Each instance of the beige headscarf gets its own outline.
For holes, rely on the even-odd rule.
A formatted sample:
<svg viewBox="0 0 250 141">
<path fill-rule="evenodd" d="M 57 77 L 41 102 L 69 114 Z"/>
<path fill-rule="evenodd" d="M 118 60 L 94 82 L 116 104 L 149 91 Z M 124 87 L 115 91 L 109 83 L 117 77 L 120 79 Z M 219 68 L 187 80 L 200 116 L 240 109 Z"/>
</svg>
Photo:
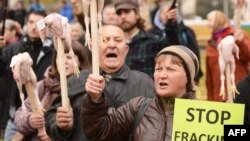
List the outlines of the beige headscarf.
<svg viewBox="0 0 250 141">
<path fill-rule="evenodd" d="M 174 45 L 166 47 L 160 51 L 157 55 L 157 57 L 162 54 L 166 54 L 171 53 L 176 55 L 182 59 L 187 67 L 189 72 L 189 74 L 187 74 L 187 76 L 190 75 L 192 86 L 192 90 L 196 91 L 196 86 L 194 82 L 194 79 L 198 72 L 199 68 L 199 64 L 197 56 L 189 49 L 187 47 L 180 45 Z M 186 73 L 188 73 L 187 71 Z"/>
</svg>

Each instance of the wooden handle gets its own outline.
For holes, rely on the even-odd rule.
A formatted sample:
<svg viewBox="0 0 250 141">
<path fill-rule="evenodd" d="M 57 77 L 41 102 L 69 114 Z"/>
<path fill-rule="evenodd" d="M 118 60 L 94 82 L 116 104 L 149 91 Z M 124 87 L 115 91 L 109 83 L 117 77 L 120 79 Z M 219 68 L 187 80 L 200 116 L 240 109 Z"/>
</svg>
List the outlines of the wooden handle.
<svg viewBox="0 0 250 141">
<path fill-rule="evenodd" d="M 93 74 L 97 76 L 99 75 L 99 53 L 98 40 L 98 36 L 97 32 L 98 34 L 97 15 L 97 5 L 96 0 L 91 0 L 90 7 L 91 26 L 91 38 L 92 42 L 91 40 L 92 48 L 92 64 Z"/>
<path fill-rule="evenodd" d="M 32 81 L 27 81 L 25 84 L 25 86 L 28 96 L 31 106 L 32 112 L 35 113 L 44 115 L 43 114 L 42 109 L 43 109 L 40 104 L 38 96 L 35 92 L 35 90 L 31 82 Z M 41 127 L 43 128 L 39 128 L 38 131 L 39 133 L 43 133 L 47 134 L 45 130 L 45 127 Z M 17 136 L 20 137 L 20 135 Z"/>
<path fill-rule="evenodd" d="M 34 88 L 32 85 L 31 81 L 27 81 L 25 84 L 25 86 L 28 96 L 31 106 L 32 112 L 42 114 L 40 109 L 41 107 L 40 103 L 39 105 L 37 94 L 36 96 Z"/>
<path fill-rule="evenodd" d="M 65 68 L 64 49 L 62 42 L 62 39 L 59 37 L 57 37 L 57 56 L 56 60 L 57 64 L 57 68 L 60 75 L 60 81 L 61 91 L 62 107 L 67 108 L 68 108 L 69 104 L 68 106 L 68 100 L 67 87 L 66 70 Z"/>
</svg>

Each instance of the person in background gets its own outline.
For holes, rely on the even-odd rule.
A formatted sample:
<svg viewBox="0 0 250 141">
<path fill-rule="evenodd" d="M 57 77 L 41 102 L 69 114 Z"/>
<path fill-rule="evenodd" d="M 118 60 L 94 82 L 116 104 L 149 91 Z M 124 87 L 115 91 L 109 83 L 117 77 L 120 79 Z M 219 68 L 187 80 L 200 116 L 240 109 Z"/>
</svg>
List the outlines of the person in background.
<svg viewBox="0 0 250 141">
<path fill-rule="evenodd" d="M 239 48 L 239 59 L 236 59 L 236 57 L 234 53 L 235 60 L 235 64 L 236 68 L 235 73 L 235 84 L 236 84 L 241 80 L 245 78 L 248 74 L 248 64 L 250 60 L 250 38 L 248 34 L 242 30 L 240 29 L 236 29 L 231 26 L 230 23 L 229 19 L 225 16 L 223 12 L 216 10 L 212 10 L 214 11 L 209 12 L 207 16 L 208 22 L 208 26 L 211 30 L 212 31 L 212 35 L 210 39 L 208 41 L 206 47 L 206 83 L 208 95 L 207 96 L 208 100 L 213 101 L 227 101 L 227 96 L 224 100 L 223 98 L 220 94 L 220 72 L 218 60 L 219 54 L 217 48 L 218 45 L 223 38 L 229 35 L 233 35 L 235 39 L 236 43 Z"/>
<path fill-rule="evenodd" d="M 102 19 L 103 24 L 112 24 L 117 25 L 118 23 L 118 18 L 113 4 L 109 4 L 105 6 L 102 13 L 103 21 Z"/>
<path fill-rule="evenodd" d="M 195 87 L 194 78 L 198 71 L 199 67 L 198 59 L 193 52 L 186 47 L 175 45 L 169 46 L 161 50 L 157 55 L 155 59 L 155 63 L 154 80 L 156 97 L 150 101 L 147 108 L 142 116 L 141 120 L 136 128 L 134 129 L 137 115 L 140 114 L 138 111 L 146 99 L 143 97 L 138 97 L 131 100 L 129 102 L 118 108 L 111 108 L 108 103 L 107 98 L 104 93 L 105 83 L 103 76 L 94 76 L 93 74 L 89 75 L 88 79 L 85 85 L 87 93 L 84 97 L 82 102 L 81 119 L 81 124 L 87 137 L 91 141 L 108 141 L 112 140 L 127 141 L 131 132 L 135 129 L 134 136 L 130 136 L 130 140 L 139 141 L 171 141 L 173 124 L 174 106 L 175 98 L 191 99 L 195 99 Z"/>
<path fill-rule="evenodd" d="M 47 136 L 42 134 L 38 134 L 37 131 L 38 128 L 42 128 L 45 124 L 45 120 L 43 116 L 39 114 L 32 113 L 29 99 L 25 99 L 25 104 L 27 108 L 28 113 L 24 113 L 24 112 L 21 106 L 15 114 L 15 124 L 17 128 L 17 131 L 24 135 L 24 139 L 22 140 L 28 141 L 32 141 L 39 140 L 39 138 L 42 140 L 47 140 L 50 138 Z M 38 95 L 42 105 L 45 110 L 45 114 L 47 113 L 46 112 L 57 97 L 59 97 L 61 93 L 60 80 L 59 72 L 58 72 L 56 60 L 57 54 L 57 52 L 54 52 L 54 54 L 52 62 L 53 62 L 51 66 L 49 67 L 45 73 L 45 78 L 37 83 L 37 85 Z M 79 67 L 79 70 L 83 70 L 91 68 L 90 67 L 90 63 L 87 57 L 87 55 L 82 46 L 78 41 L 77 41 L 72 40 L 72 48 L 75 54 L 75 60 L 77 60 L 77 63 Z M 74 74 L 73 58 L 70 57 L 69 53 L 69 49 L 66 43 L 64 41 L 65 59 L 66 77 L 68 78 Z M 25 115 L 23 114 L 27 114 L 27 116 Z"/>
<path fill-rule="evenodd" d="M 236 94 L 235 99 L 233 99 L 234 103 L 238 103 L 243 104 L 245 105 L 244 118 L 244 124 L 246 125 L 250 125 L 250 92 L 249 94 L 250 90 L 250 75 L 247 75 L 244 79 L 239 82 L 236 87 L 239 93 L 240 94 Z"/>
<path fill-rule="evenodd" d="M 166 1 L 164 0 L 154 0 L 154 6 L 155 6 L 150 12 L 151 21 L 153 26 L 155 25 L 154 21 L 156 13 L 157 13 L 161 5 L 161 3 L 164 3 Z"/>
<path fill-rule="evenodd" d="M 92 57 L 90 56 L 92 56 L 91 52 L 88 48 L 88 47 L 85 46 L 85 39 L 83 35 L 84 35 L 84 32 L 81 25 L 78 21 L 74 21 L 70 23 L 71 29 L 71 36 L 72 40 L 76 40 L 80 42 L 83 46 L 84 50 L 85 53 L 86 51 L 89 61 L 92 62 Z"/>
<path fill-rule="evenodd" d="M 17 0 L 12 9 L 11 7 L 8 11 L 8 17 L 13 20 L 17 21 L 21 26 L 21 28 L 24 26 L 26 18 L 27 13 L 24 5 L 24 1 L 22 0 Z"/>
<path fill-rule="evenodd" d="M 2 75 L 6 75 L 8 81 L 4 83 L 7 90 L 4 94 L 5 94 L 5 99 L 9 102 L 5 105 L 5 109 L 8 110 L 8 121 L 7 126 L 5 132 L 5 141 L 10 141 L 15 134 L 16 132 L 16 128 L 13 122 L 14 120 L 14 115 L 17 109 L 18 108 L 19 108 L 21 103 L 18 90 L 16 84 L 16 83 L 13 78 L 13 75 L 10 67 L 11 58 L 19 53 L 28 52 L 30 55 L 34 63 L 33 63 L 32 67 L 36 75 L 38 81 L 42 79 L 47 68 L 51 63 L 53 51 L 54 50 L 53 43 L 51 39 L 46 39 L 43 44 L 39 36 L 39 33 L 36 27 L 36 22 L 37 22 L 42 19 L 47 15 L 44 11 L 33 11 L 29 13 L 27 23 L 27 35 L 24 35 L 22 39 L 19 42 L 15 43 L 8 44 L 7 46 L 3 46 L 2 51 L 0 54 L 1 63 L 0 66 L 4 68 L 4 74 L 0 74 L 0 76 Z"/>
<path fill-rule="evenodd" d="M 200 52 L 199 48 L 194 31 L 190 28 L 185 25 L 178 11 L 176 16 L 177 21 L 178 39 L 180 44 L 187 47 L 195 53 L 195 54 L 198 58 L 198 59 L 200 63 Z M 148 32 L 153 33 L 151 34 L 156 34 L 160 36 L 166 37 L 165 29 L 168 22 L 169 21 L 168 18 L 170 16 L 168 11 L 169 11 L 171 4 L 170 2 L 161 2 L 161 4 L 159 10 L 156 12 L 154 20 L 154 25 Z M 200 67 L 197 76 L 196 74 L 195 81 L 197 85 L 200 79 L 203 75 L 203 73 L 201 70 L 201 68 Z"/>
<path fill-rule="evenodd" d="M 30 0 L 30 3 L 27 8 L 27 13 L 29 13 L 33 11 L 38 11 L 43 12 L 41 11 L 45 12 L 46 10 L 45 6 L 41 3 L 40 4 L 40 0 Z"/>
<path fill-rule="evenodd" d="M 4 131 L 5 128 L 7 123 L 8 115 L 8 99 L 7 100 L 8 90 L 9 92 L 7 85 L 10 80 L 9 75 L 5 75 L 6 69 L 5 59 L 2 55 L 1 57 L 2 57 L 0 60 L 1 60 L 0 64 L 4 64 L 2 65 L 1 66 L 1 70 L 0 75 L 1 73 L 0 80 L 0 114 L 1 112 L 3 116 L 2 117 L 0 120 L 0 128 L 1 132 Z M 5 29 L 4 36 L 0 36 L 0 39 L 2 43 L 2 45 L 0 45 L 2 47 L 19 42 L 19 41 L 22 36 L 21 27 L 18 22 L 8 19 L 6 19 L 5 24 Z M 0 23 L 0 29 L 2 29 L 3 23 Z M 4 135 L 2 134 L 1 136 L 0 134 L 0 138 Z M 4 50 L 6 50 L 1 48 L 1 53 L 3 49 Z"/>
<path fill-rule="evenodd" d="M 21 25 L 17 22 L 13 20 L 9 19 L 6 19 L 5 24 L 5 30 L 4 35 L 3 37 L 6 42 L 6 45 L 12 43 L 18 42 L 22 37 L 23 34 L 22 33 Z M 2 29 L 3 23 L 2 21 L 0 24 L 0 28 Z"/>
<path fill-rule="evenodd" d="M 58 13 L 65 17 L 67 17 L 68 21 L 71 22 L 74 18 L 74 14 L 73 13 L 71 4 L 67 3 L 67 0 L 59 0 L 58 4 L 59 6 L 60 12 Z"/>
<path fill-rule="evenodd" d="M 114 0 L 114 4 L 118 18 L 118 25 L 123 29 L 127 41 L 126 41 L 129 47 L 129 51 L 126 59 L 126 63 L 131 69 L 136 70 L 143 72 L 147 74 L 153 79 L 154 62 L 154 58 L 159 51 L 164 47 L 170 45 L 178 44 L 177 27 L 176 25 L 169 25 L 166 29 L 166 38 L 160 37 L 157 35 L 146 32 L 145 29 L 144 20 L 140 17 L 139 12 L 139 5 L 137 0 Z M 169 11 L 170 15 L 169 19 L 173 19 L 175 22 L 176 13 L 176 9 L 174 9 Z"/>
<path fill-rule="evenodd" d="M 104 92 L 105 95 L 108 99 L 110 106 L 114 107 L 118 107 L 122 105 L 131 99 L 138 96 L 151 97 L 151 98 L 155 96 L 154 93 L 153 81 L 150 77 L 143 73 L 138 71 L 132 70 L 125 64 L 125 59 L 128 52 L 129 48 L 126 44 L 125 36 L 121 28 L 117 26 L 113 25 L 105 25 L 102 27 L 103 33 L 103 42 L 99 44 L 99 51 L 100 73 L 101 76 L 105 77 L 106 85 Z M 47 127 L 47 131 L 50 137 L 54 140 L 61 140 L 84 141 L 88 141 L 81 127 L 80 120 L 80 113 L 82 105 L 82 97 L 87 93 L 84 86 L 88 78 L 90 71 L 81 71 L 79 78 L 75 77 L 68 79 L 68 93 L 71 104 L 73 111 L 73 113 L 69 111 L 64 113 L 64 115 L 68 115 L 68 117 L 72 117 L 68 121 L 61 125 L 57 121 L 59 120 L 58 109 L 61 105 L 61 101 L 60 97 L 52 104 L 46 115 Z"/>
<path fill-rule="evenodd" d="M 82 2 L 81 0 L 71 0 L 72 9 L 73 13 L 76 18 L 76 19 L 81 25 L 84 31 L 86 30 L 84 19 L 83 7 Z"/>
<path fill-rule="evenodd" d="M 82 44 L 84 45 L 85 43 L 84 34 L 84 30 L 83 30 L 81 25 L 78 21 L 74 21 L 70 23 L 71 29 L 71 36 L 72 40 L 74 40 L 78 41 Z"/>
</svg>

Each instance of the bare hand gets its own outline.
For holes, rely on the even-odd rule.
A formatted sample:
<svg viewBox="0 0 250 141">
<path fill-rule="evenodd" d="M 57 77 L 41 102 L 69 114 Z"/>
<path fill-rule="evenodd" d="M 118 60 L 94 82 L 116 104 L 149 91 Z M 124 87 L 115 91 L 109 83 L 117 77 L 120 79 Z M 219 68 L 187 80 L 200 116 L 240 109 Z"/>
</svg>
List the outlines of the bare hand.
<svg viewBox="0 0 250 141">
<path fill-rule="evenodd" d="M 244 34 L 242 30 L 240 29 L 235 29 L 234 36 L 234 37 L 236 41 L 240 41 L 244 38 Z"/>
<path fill-rule="evenodd" d="M 71 107 L 68 108 L 60 107 L 57 110 L 56 117 L 56 121 L 57 127 L 61 129 L 62 130 L 67 131 L 71 129 L 72 129 L 74 120 L 73 117 L 73 112 Z"/>
<path fill-rule="evenodd" d="M 47 132 L 40 132 L 39 131 L 38 136 L 42 141 L 52 141 L 52 139 L 45 133 Z"/>
<path fill-rule="evenodd" d="M 29 118 L 29 122 L 31 127 L 36 129 L 41 128 L 45 125 L 45 121 L 43 115 L 39 114 L 32 113 L 30 117 Z"/>
<path fill-rule="evenodd" d="M 92 101 L 97 103 L 101 98 L 102 96 L 102 92 L 105 86 L 105 82 L 103 76 L 96 76 L 92 74 L 90 74 L 85 85 L 85 88 L 90 97 L 91 97 Z"/>
<path fill-rule="evenodd" d="M 6 45 L 6 41 L 4 37 L 5 36 L 0 36 L 0 48 L 4 48 Z"/>
<path fill-rule="evenodd" d="M 177 8 L 173 8 L 175 9 L 172 9 L 168 11 L 167 10 L 166 16 L 167 22 L 169 20 L 176 21 L 177 17 Z"/>
</svg>

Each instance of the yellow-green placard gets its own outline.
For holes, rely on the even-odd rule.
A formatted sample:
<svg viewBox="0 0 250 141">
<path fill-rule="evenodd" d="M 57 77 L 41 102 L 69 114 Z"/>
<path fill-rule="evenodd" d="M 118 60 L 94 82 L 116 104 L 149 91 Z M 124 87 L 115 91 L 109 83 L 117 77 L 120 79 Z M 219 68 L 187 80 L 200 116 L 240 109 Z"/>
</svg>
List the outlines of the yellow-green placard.
<svg viewBox="0 0 250 141">
<path fill-rule="evenodd" d="M 172 135 L 172 141 L 205 141 L 209 140 L 214 141 L 223 141 L 224 139 L 223 135 L 224 131 L 224 125 L 242 125 L 244 117 L 244 105 L 242 104 L 225 103 L 219 102 L 204 101 L 198 100 L 176 99 L 175 103 L 174 116 L 173 130 Z"/>
</svg>

